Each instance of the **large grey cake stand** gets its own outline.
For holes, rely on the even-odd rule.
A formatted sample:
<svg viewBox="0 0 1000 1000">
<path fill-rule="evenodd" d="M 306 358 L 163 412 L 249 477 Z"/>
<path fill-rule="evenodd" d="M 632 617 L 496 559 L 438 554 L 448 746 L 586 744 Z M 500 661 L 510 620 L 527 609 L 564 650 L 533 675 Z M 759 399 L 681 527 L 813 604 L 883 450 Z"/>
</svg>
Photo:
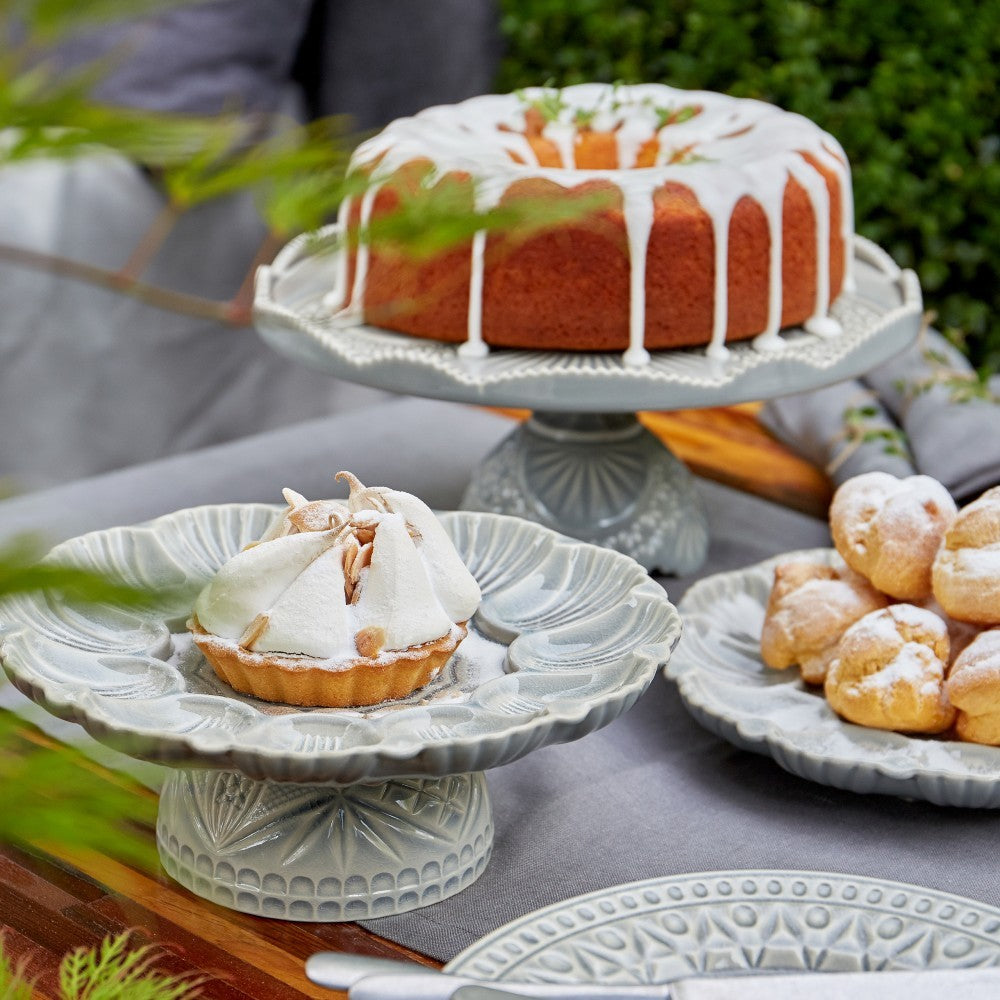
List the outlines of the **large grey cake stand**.
<svg viewBox="0 0 1000 1000">
<path fill-rule="evenodd" d="M 337 237 L 334 228 L 292 241 L 257 277 L 254 311 L 258 333 L 278 351 L 303 363 L 342 378 L 395 391 L 469 403 L 532 409 L 533 417 L 510 434 L 474 472 L 462 507 L 521 515 L 581 539 L 624 551 L 649 569 L 680 573 L 695 571 L 704 558 L 708 540 L 706 524 L 687 468 L 636 419 L 636 410 L 720 406 L 807 390 L 862 374 L 909 346 L 919 333 L 922 311 L 920 288 L 913 271 L 901 270 L 879 247 L 861 237 L 855 237 L 856 288 L 839 296 L 831 311 L 844 330 L 838 337 L 824 337 L 799 329 L 783 332 L 777 349 L 761 350 L 748 341 L 732 346 L 724 362 L 711 358 L 702 350 L 659 351 L 642 367 L 627 366 L 620 354 L 496 350 L 481 358 L 467 357 L 454 345 L 418 339 L 336 319 L 326 299 L 333 285 L 336 251 L 323 248 Z"/>
<path fill-rule="evenodd" d="M 238 694 L 218 679 L 191 641 L 184 624 L 197 594 L 221 563 L 264 532 L 277 508 L 257 504 L 204 507 L 176 512 L 144 525 L 96 532 L 59 545 L 49 558 L 109 573 L 159 596 L 153 607 L 77 606 L 42 596 L 10 597 L 0 603 L 0 660 L 16 687 L 58 715 L 83 725 L 94 737 L 132 756 L 173 766 L 160 798 L 156 840 L 166 871 L 199 895 L 244 912 L 305 921 L 353 920 L 397 913 L 445 899 L 475 881 L 490 858 L 494 826 L 484 772 L 550 743 L 572 741 L 610 722 L 631 706 L 666 661 L 680 634 L 679 617 L 663 591 L 636 562 L 610 550 L 579 543 L 530 522 L 491 514 L 453 511 L 440 517 L 485 595 L 466 639 L 436 679 L 407 698 L 364 709 L 306 709 L 264 702 Z"/>
</svg>

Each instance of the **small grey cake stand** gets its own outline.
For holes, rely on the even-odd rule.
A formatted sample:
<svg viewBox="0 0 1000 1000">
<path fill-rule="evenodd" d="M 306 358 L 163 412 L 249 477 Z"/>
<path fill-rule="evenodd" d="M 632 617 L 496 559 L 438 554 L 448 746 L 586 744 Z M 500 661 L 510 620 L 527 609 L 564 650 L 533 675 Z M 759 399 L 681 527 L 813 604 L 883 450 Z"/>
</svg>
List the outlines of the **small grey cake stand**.
<svg viewBox="0 0 1000 1000">
<path fill-rule="evenodd" d="M 310 709 L 272 704 L 239 694 L 217 678 L 184 627 L 195 597 L 220 564 L 263 533 L 278 509 L 256 503 L 181 510 L 144 525 L 99 531 L 59 545 L 48 558 L 100 571 L 160 596 L 152 607 L 76 606 L 38 595 L 9 597 L 0 603 L 2 665 L 18 688 L 57 715 L 83 725 L 92 736 L 134 757 L 172 766 L 160 798 L 156 838 L 166 872 L 199 895 L 243 912 L 304 921 L 354 920 L 397 913 L 445 899 L 478 878 L 492 853 L 493 819 L 484 772 L 550 743 L 572 741 L 610 722 L 632 705 L 668 659 L 680 633 L 680 619 L 663 591 L 638 564 L 619 553 L 578 542 L 525 520 L 463 510 L 439 515 L 485 595 L 465 639 L 439 676 L 407 698 L 361 709 Z"/>
<path fill-rule="evenodd" d="M 629 367 L 619 354 L 496 350 L 481 358 L 466 358 L 455 345 L 423 340 L 336 319 L 325 300 L 333 284 L 336 251 L 322 249 L 337 237 L 333 227 L 318 234 L 293 240 L 257 277 L 254 311 L 258 333 L 280 353 L 338 377 L 394 391 L 482 405 L 532 409 L 533 417 L 510 434 L 475 470 L 462 507 L 515 514 L 630 555 L 648 569 L 671 573 L 690 573 L 702 563 L 709 542 L 705 521 L 687 468 L 636 419 L 636 410 L 721 406 L 816 388 L 868 371 L 910 345 L 919 332 L 923 304 L 915 273 L 900 269 L 878 246 L 858 236 L 854 240 L 856 288 L 839 296 L 831 311 L 844 331 L 829 339 L 797 329 L 783 332 L 778 350 L 759 351 L 750 341 L 732 345 L 725 361 L 714 360 L 698 349 L 654 352 L 646 366 Z"/>
</svg>

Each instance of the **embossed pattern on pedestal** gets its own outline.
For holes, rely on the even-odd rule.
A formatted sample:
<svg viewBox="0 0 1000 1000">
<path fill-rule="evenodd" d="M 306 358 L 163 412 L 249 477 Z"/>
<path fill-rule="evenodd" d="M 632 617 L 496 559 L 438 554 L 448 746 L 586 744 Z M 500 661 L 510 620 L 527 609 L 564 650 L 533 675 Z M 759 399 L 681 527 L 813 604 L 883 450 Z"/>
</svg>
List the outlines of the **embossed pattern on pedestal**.
<svg viewBox="0 0 1000 1000">
<path fill-rule="evenodd" d="M 482 773 L 434 779 L 402 779 L 377 785 L 355 785 L 342 788 L 254 781 L 236 772 L 180 771 L 171 773 L 162 791 L 157 830 L 161 858 L 168 873 L 193 891 L 221 905 L 264 916 L 307 921 L 355 920 L 402 912 L 447 898 L 471 884 L 482 872 L 491 854 L 494 825 Z"/>
<path fill-rule="evenodd" d="M 463 951 L 446 969 L 490 981 L 519 980 L 537 982 L 665 983 L 688 975 L 790 971 L 839 972 L 892 969 L 953 968 L 1000 965 L 1000 910 L 931 889 L 861 877 L 811 872 L 734 871 L 672 876 L 611 888 L 556 904 L 510 923 Z"/>
<path fill-rule="evenodd" d="M 708 543 L 707 523 L 689 470 L 633 417 L 614 414 L 563 419 L 585 425 L 560 435 L 560 414 L 536 414 L 532 420 L 516 428 L 480 465 L 463 498 L 462 508 L 508 514 L 527 518 L 580 539 L 625 553 L 648 569 L 671 573 L 692 573 L 704 560 Z"/>
</svg>

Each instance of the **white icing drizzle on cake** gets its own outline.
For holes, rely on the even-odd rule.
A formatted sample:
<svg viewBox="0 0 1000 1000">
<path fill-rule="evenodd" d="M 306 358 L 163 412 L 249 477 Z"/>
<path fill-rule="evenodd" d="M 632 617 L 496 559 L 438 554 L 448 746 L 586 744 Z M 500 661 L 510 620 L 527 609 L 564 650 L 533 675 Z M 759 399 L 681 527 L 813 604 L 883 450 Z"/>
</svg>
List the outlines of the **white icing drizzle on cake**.
<svg viewBox="0 0 1000 1000">
<path fill-rule="evenodd" d="M 431 162 L 433 170 L 426 184 L 449 172 L 467 173 L 477 184 L 476 209 L 483 212 L 497 206 L 510 184 L 535 177 L 570 188 L 592 180 L 609 181 L 620 190 L 631 263 L 629 345 L 623 359 L 627 365 L 642 365 L 650 358 L 644 346 L 646 253 L 652 224 L 654 195 L 664 184 L 675 183 L 690 190 L 711 220 L 715 247 L 714 318 L 708 356 L 723 360 L 727 354 L 729 229 L 734 209 L 744 196 L 752 199 L 762 208 L 770 233 L 767 327 L 752 343 L 761 351 L 780 350 L 782 221 L 785 186 L 791 177 L 805 189 L 815 218 L 817 281 L 814 311 L 805 328 L 819 336 L 836 336 L 840 325 L 829 316 L 829 196 L 824 176 L 807 161 L 807 155 L 839 177 L 845 289 L 853 289 L 853 203 L 849 163 L 837 140 L 808 119 L 762 102 L 703 91 L 684 91 L 657 84 L 628 85 L 582 84 L 561 89 L 531 88 L 517 94 L 479 96 L 456 105 L 432 107 L 412 117 L 397 120 L 356 149 L 350 169 L 369 171 L 374 185 L 361 198 L 360 226 L 368 226 L 377 188 L 401 166 L 416 159 Z M 472 264 L 467 341 L 459 350 L 463 356 L 480 357 L 488 351 L 482 339 L 483 274 L 486 234 L 482 231 L 472 240 Z M 574 145 L 585 127 L 616 136 L 618 169 L 577 169 Z M 549 116 L 540 134 L 558 150 L 562 167 L 542 167 L 526 135 L 526 114 L 532 106 L 544 106 Z M 363 240 L 358 249 L 350 297 L 333 304 L 342 319 L 361 319 L 369 254 Z M 655 166 L 634 167 L 641 147 L 655 137 L 660 142 Z M 346 295 L 346 276 L 339 285 Z"/>
<path fill-rule="evenodd" d="M 356 250 L 354 279 L 350 298 L 344 305 L 343 311 L 346 318 L 361 320 L 363 316 L 363 304 L 370 249 L 368 242 L 361 240 Z M 381 185 L 374 182 L 362 196 L 360 208 L 360 224 L 363 230 L 370 224 L 375 200 Z M 346 289 L 346 276 L 343 284 Z"/>
<path fill-rule="evenodd" d="M 486 232 L 480 229 L 473 238 L 471 270 L 470 274 L 469 309 L 467 339 L 459 348 L 459 353 L 465 357 L 485 357 L 489 350 L 482 337 L 482 294 L 484 274 Z"/>
</svg>

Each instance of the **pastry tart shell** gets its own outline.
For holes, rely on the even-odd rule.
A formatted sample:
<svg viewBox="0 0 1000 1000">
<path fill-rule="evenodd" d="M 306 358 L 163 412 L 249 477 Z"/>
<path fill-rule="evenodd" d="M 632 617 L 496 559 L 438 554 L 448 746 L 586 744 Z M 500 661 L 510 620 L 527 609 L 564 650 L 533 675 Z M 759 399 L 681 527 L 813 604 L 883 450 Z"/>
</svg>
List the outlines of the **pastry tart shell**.
<svg viewBox="0 0 1000 1000">
<path fill-rule="evenodd" d="M 237 691 L 263 700 L 307 707 L 362 707 L 405 697 L 432 680 L 448 661 L 467 634 L 466 622 L 459 623 L 444 637 L 399 651 L 384 651 L 376 658 L 359 656 L 347 661 L 322 661 L 312 657 L 268 652 L 254 652 L 205 631 L 194 617 L 189 624 L 194 640 L 218 676 Z"/>
</svg>

